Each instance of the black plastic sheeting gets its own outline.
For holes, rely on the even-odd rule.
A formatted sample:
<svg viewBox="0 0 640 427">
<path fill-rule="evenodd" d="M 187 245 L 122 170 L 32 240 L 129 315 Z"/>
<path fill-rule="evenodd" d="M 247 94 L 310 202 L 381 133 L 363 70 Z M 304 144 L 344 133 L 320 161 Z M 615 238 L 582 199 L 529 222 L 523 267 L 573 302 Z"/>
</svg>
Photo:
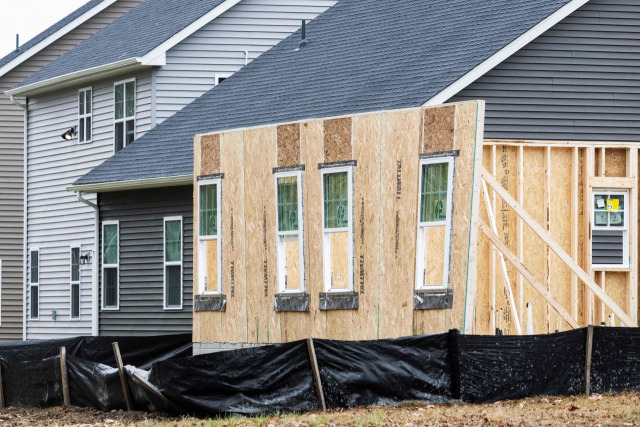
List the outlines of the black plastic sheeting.
<svg viewBox="0 0 640 427">
<path fill-rule="evenodd" d="M 460 397 L 463 401 L 476 403 L 493 402 L 506 399 L 517 399 L 541 395 L 568 395 L 584 393 L 584 381 L 586 328 L 572 331 L 545 335 L 519 336 L 493 336 L 459 335 L 452 355 L 458 370 L 460 393 Z"/>
<path fill-rule="evenodd" d="M 636 328 L 612 327 L 594 327 L 591 375 L 591 390 L 596 393 L 619 392 L 625 390 L 640 390 L 640 329 Z"/>
</svg>

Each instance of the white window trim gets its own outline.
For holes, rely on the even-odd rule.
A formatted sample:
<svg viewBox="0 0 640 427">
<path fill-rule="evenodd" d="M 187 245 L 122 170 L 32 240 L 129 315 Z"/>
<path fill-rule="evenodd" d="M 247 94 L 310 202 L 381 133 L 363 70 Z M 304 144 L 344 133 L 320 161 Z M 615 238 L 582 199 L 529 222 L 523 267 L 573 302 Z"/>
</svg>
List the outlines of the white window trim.
<svg viewBox="0 0 640 427">
<path fill-rule="evenodd" d="M 77 321 L 81 320 L 81 294 L 82 272 L 82 268 L 79 260 L 79 270 L 78 281 L 74 282 L 72 278 L 73 249 L 78 249 L 79 256 L 81 256 L 81 244 L 72 244 L 69 249 L 70 261 L 69 277 L 70 289 L 69 287 L 70 293 L 69 317 L 71 321 Z M 72 317 L 73 309 L 73 285 L 77 283 L 79 292 L 78 293 L 79 298 L 78 317 Z"/>
<path fill-rule="evenodd" d="M 184 270 L 183 266 L 184 252 L 184 241 L 183 218 L 182 216 L 173 216 L 169 217 L 164 217 L 163 224 L 163 304 L 164 310 L 182 310 L 183 306 L 183 299 L 184 285 L 183 280 Z M 166 262 L 166 223 L 173 221 L 180 221 L 180 247 L 181 254 L 180 261 Z M 167 276 L 166 274 L 167 266 L 180 266 L 180 305 L 171 306 L 167 305 Z"/>
<path fill-rule="evenodd" d="M 450 257 L 452 230 L 453 208 L 454 182 L 454 170 L 455 166 L 453 157 L 434 157 L 436 158 L 421 159 L 419 166 L 417 225 L 415 286 L 416 290 L 440 290 L 448 289 L 450 285 Z M 445 221 L 422 223 L 419 221 L 420 217 L 422 175 L 423 165 L 436 164 L 441 164 L 448 163 L 447 207 L 446 207 L 447 217 Z M 422 270 L 424 270 L 424 236 L 421 229 L 429 227 L 440 226 L 445 226 L 445 250 L 443 262 L 443 280 L 442 285 L 424 285 Z"/>
<path fill-rule="evenodd" d="M 39 320 L 40 305 L 39 290 L 40 276 L 41 272 L 40 253 L 40 247 L 34 247 L 29 249 L 29 298 L 29 320 Z M 31 271 L 32 266 L 31 255 L 32 252 L 37 252 L 38 264 L 38 282 L 32 282 L 31 279 L 32 278 Z M 37 316 L 35 317 L 32 316 L 32 306 L 33 300 L 32 293 L 33 295 L 32 289 L 34 286 L 37 287 L 38 294 L 38 305 Z"/>
<path fill-rule="evenodd" d="M 119 303 L 120 279 L 119 275 L 120 271 L 119 260 L 121 248 L 120 247 L 120 233 L 119 220 L 114 220 L 110 221 L 103 221 L 102 226 L 101 252 L 101 265 L 102 263 L 101 272 L 101 308 L 105 311 L 119 311 Z M 106 225 L 117 225 L 118 234 L 117 259 L 117 264 L 111 264 L 105 265 L 104 260 L 104 246 L 105 242 L 104 235 L 104 230 Z M 113 268 L 117 268 L 116 283 L 116 306 L 105 307 L 105 277 L 104 272 L 105 268 Z"/>
<path fill-rule="evenodd" d="M 85 113 L 81 115 L 78 112 L 78 124 L 77 130 L 78 128 L 77 140 L 78 144 L 92 143 L 93 137 L 93 120 L 92 116 L 93 112 L 93 91 L 92 87 L 86 87 L 78 90 L 78 105 L 79 103 L 79 97 L 81 93 L 84 93 L 85 99 Z M 85 137 L 86 135 L 86 118 L 91 118 L 91 138 L 87 140 L 80 141 L 80 122 L 84 120 L 85 122 Z M 87 103 L 86 98 L 86 91 L 91 91 L 91 97 L 90 101 L 91 105 L 91 113 L 86 113 L 86 107 Z"/>
<path fill-rule="evenodd" d="M 292 171 L 288 172 L 280 172 L 275 174 L 276 229 L 277 276 L 278 286 L 278 292 L 283 293 L 296 294 L 305 292 L 305 270 L 304 247 L 304 224 L 302 171 Z M 298 209 L 298 231 L 279 231 L 278 198 L 278 178 L 296 177 L 297 181 Z M 287 290 L 285 286 L 285 269 L 283 252 L 284 248 L 284 242 L 296 240 L 299 242 L 299 260 L 300 280 L 299 289 L 291 289 Z M 296 235 L 296 238 L 286 237 L 292 235 Z"/>
<path fill-rule="evenodd" d="M 214 85 L 217 86 L 219 83 L 220 85 L 220 79 L 226 79 L 230 77 L 233 73 L 215 73 L 214 81 Z"/>
<path fill-rule="evenodd" d="M 353 166 L 338 166 L 334 167 L 326 167 L 322 169 L 321 179 L 322 183 L 321 199 L 322 221 L 322 238 L 323 284 L 324 292 L 337 293 L 353 292 L 354 288 L 354 251 L 353 228 Z M 341 173 L 346 171 L 348 175 L 348 227 L 329 229 L 325 229 L 324 206 L 324 196 L 325 192 L 324 183 L 324 176 L 327 174 Z M 333 233 L 348 231 L 348 289 L 331 289 L 331 280 L 330 259 L 331 259 L 329 235 Z"/>
<path fill-rule="evenodd" d="M 197 196 L 198 204 L 197 208 L 198 222 L 197 231 L 198 235 L 198 294 L 203 295 L 221 295 L 222 293 L 222 212 L 222 180 L 219 178 L 200 180 L 198 183 Z M 218 235 L 208 236 L 200 236 L 200 202 L 201 186 L 217 185 L 217 223 L 218 227 L 217 231 Z M 217 255 L 218 259 L 217 290 L 213 291 L 207 290 L 204 281 L 204 277 L 202 273 L 204 267 L 206 272 L 206 267 L 205 247 L 204 242 L 210 240 L 214 240 L 217 239 Z"/>
<path fill-rule="evenodd" d="M 623 264 L 592 264 L 592 269 L 626 269 L 630 268 L 629 243 L 629 190 L 621 188 L 593 188 L 590 204 L 591 208 L 591 218 L 592 230 L 617 231 L 623 231 Z M 612 194 L 622 194 L 624 198 L 624 222 L 623 226 L 595 226 L 595 213 L 596 211 L 593 204 L 597 195 L 610 195 Z"/>
<path fill-rule="evenodd" d="M 137 86 L 136 77 L 115 82 L 113 86 L 113 116 L 114 120 L 113 125 L 113 154 L 116 154 L 116 135 L 115 133 L 116 123 L 124 122 L 123 129 L 124 133 L 123 148 L 127 147 L 126 138 L 126 121 L 133 119 L 134 123 L 133 125 L 134 133 L 134 142 L 137 138 Z M 134 81 L 134 112 L 133 116 L 129 117 L 126 116 L 126 83 Z M 116 111 L 115 110 L 115 87 L 120 84 L 124 84 L 123 99 L 123 116 L 120 120 L 115 118 Z"/>
</svg>

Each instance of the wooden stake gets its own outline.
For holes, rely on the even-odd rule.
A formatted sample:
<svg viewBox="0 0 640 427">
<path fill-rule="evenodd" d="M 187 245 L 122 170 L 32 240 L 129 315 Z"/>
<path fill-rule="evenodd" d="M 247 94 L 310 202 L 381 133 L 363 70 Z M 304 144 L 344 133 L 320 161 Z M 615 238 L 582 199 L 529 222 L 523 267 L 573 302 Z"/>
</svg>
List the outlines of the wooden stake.
<svg viewBox="0 0 640 427">
<path fill-rule="evenodd" d="M 326 407 L 324 395 L 316 357 L 315 350 L 312 338 L 307 338 L 307 346 L 310 359 L 313 376 L 317 395 L 318 399 L 318 406 L 321 411 L 326 411 Z"/>
<path fill-rule="evenodd" d="M 177 412 L 181 412 L 181 408 L 172 402 L 158 389 L 150 383 L 141 377 L 137 373 L 133 373 L 132 378 L 136 383 L 159 398 L 163 403 Z"/>
<path fill-rule="evenodd" d="M 114 353 L 123 391 L 128 412 L 131 411 L 133 407 L 127 382 L 123 364 L 120 352 L 118 342 L 113 342 L 112 346 Z"/>
<path fill-rule="evenodd" d="M 605 293 L 602 290 L 585 271 L 580 268 L 580 267 L 542 228 L 517 202 L 487 171 L 483 169 L 482 176 L 485 180 L 503 199 L 525 222 L 550 248 L 588 287 L 591 291 L 609 307 L 626 325 L 637 326 L 625 312 Z M 485 223 L 486 231 L 492 232 L 487 228 Z"/>
<path fill-rule="evenodd" d="M 593 325 L 588 325 L 587 328 L 586 346 L 585 363 L 585 394 L 590 396 L 591 388 L 591 367 L 592 357 L 593 335 Z"/>
<path fill-rule="evenodd" d="M 66 348 L 64 346 L 60 348 L 60 358 L 61 376 L 63 395 L 63 400 L 65 408 L 70 406 L 70 399 L 68 383 L 67 368 L 66 352 Z"/>
</svg>

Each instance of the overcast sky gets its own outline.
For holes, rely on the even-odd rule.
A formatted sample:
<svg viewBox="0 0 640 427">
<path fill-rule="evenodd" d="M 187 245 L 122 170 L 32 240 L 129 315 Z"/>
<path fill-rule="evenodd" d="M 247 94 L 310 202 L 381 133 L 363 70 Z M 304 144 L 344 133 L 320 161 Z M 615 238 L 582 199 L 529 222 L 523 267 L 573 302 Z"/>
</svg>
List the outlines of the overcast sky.
<svg viewBox="0 0 640 427">
<path fill-rule="evenodd" d="M 15 40 L 16 34 L 20 34 L 20 43 L 21 45 L 39 33 L 64 17 L 88 1 L 89 0 L 0 0 L 0 59 L 15 49 Z"/>
</svg>

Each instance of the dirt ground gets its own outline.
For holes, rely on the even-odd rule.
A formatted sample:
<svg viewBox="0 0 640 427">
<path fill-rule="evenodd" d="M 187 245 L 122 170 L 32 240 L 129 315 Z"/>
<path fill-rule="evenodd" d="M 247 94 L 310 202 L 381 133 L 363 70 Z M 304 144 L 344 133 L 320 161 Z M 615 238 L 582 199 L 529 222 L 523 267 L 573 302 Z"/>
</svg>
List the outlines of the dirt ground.
<svg viewBox="0 0 640 427">
<path fill-rule="evenodd" d="M 602 395 L 563 397 L 539 397 L 514 401 L 506 401 L 488 405 L 447 404 L 443 405 L 428 405 L 417 402 L 409 402 L 396 407 L 360 408 L 322 413 L 277 415 L 252 418 L 236 417 L 209 419 L 202 419 L 187 417 L 173 417 L 134 411 L 130 412 L 120 411 L 104 412 L 92 409 L 78 408 L 25 409 L 9 408 L 0 411 L 0 425 L 9 426 L 162 426 L 181 427 L 194 426 L 219 427 L 254 426 L 258 427 L 287 426 L 336 426 L 340 425 L 355 426 L 412 426 L 423 425 L 446 426 L 554 426 L 562 425 L 617 426 L 640 425 L 640 393 L 634 392 L 615 395 Z"/>
</svg>

